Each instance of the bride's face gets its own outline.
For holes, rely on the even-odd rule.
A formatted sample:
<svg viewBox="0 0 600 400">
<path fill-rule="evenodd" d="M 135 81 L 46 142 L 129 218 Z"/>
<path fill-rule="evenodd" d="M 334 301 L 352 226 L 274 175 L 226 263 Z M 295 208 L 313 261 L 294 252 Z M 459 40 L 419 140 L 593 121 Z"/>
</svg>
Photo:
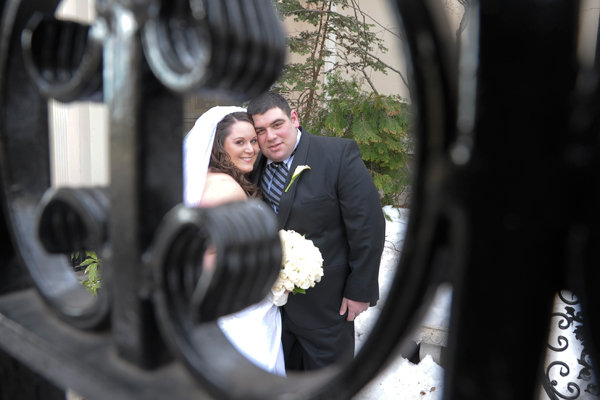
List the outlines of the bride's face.
<svg viewBox="0 0 600 400">
<path fill-rule="evenodd" d="M 225 138 L 224 147 L 234 165 L 244 173 L 248 173 L 252 171 L 259 151 L 256 132 L 253 125 L 248 122 L 238 121 L 231 126 L 230 134 Z"/>
</svg>

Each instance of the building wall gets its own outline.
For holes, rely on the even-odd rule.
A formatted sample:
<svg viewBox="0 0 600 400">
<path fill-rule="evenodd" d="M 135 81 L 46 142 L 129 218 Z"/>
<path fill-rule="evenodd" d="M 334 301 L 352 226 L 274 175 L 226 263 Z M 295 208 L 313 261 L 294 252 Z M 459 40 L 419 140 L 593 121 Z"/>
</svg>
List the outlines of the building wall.
<svg viewBox="0 0 600 400">
<path fill-rule="evenodd" d="M 405 75 L 406 69 L 403 44 L 400 38 L 401 34 L 394 9 L 389 1 L 358 0 L 358 6 L 365 12 L 367 22 L 373 25 L 372 31 L 383 41 L 388 50 L 386 54 L 376 49 L 375 55 Z M 368 76 L 374 83 L 378 92 L 385 94 L 399 94 L 408 99 L 408 88 L 401 81 L 396 74 L 384 75 L 380 73 L 373 72 Z M 284 29 L 289 36 L 294 36 L 303 31 L 314 29 L 312 25 L 300 22 L 296 22 L 289 18 L 284 21 Z M 288 61 L 298 63 L 302 61 L 302 57 L 296 54 L 288 54 Z M 334 63 L 337 59 L 334 55 L 331 59 L 326 60 L 323 80 L 329 67 L 327 61 Z M 334 7 L 334 12 L 351 13 L 350 9 L 342 10 Z M 328 43 L 335 41 L 335 37 L 331 36 Z M 335 49 L 331 45 L 329 49 Z"/>
<path fill-rule="evenodd" d="M 387 95 L 399 95 L 410 102 L 409 89 L 405 82 L 408 78 L 407 65 L 408 59 L 406 52 L 405 43 L 402 39 L 404 35 L 401 26 L 396 8 L 392 1 L 357 0 L 357 4 L 364 13 L 366 22 L 373 25 L 371 30 L 382 40 L 387 52 L 375 49 L 373 54 L 391 67 L 387 75 L 373 70 L 369 74 L 369 78 L 379 93 Z M 449 34 L 454 38 L 464 11 L 459 2 L 455 0 L 442 0 L 443 12 L 448 22 Z M 289 18 L 284 24 L 286 31 L 289 35 L 295 35 L 304 30 L 311 29 L 312 25 L 296 22 Z M 288 56 L 291 62 L 301 62 L 301 56 L 292 54 Z M 342 10 L 338 8 L 333 11 L 350 14 L 354 11 L 350 9 Z M 363 88 L 370 90 L 366 83 Z"/>
<path fill-rule="evenodd" d="M 51 125 L 53 172 L 52 180 L 55 185 L 107 184 L 109 180 L 108 157 L 108 119 L 106 106 L 98 104 L 82 103 L 67 105 L 52 101 L 49 105 Z M 375 26 L 374 30 L 384 41 L 388 50 L 386 54 L 377 51 L 376 55 L 406 76 L 406 59 L 401 39 L 402 33 L 397 21 L 395 11 L 389 1 L 376 2 L 368 0 L 362 0 L 358 2 Z M 95 0 L 63 0 L 57 13 L 58 17 L 90 23 L 95 19 Z M 211 97 L 190 96 L 185 100 L 184 127 L 187 132 L 202 112 L 215 104 L 232 104 L 230 99 L 215 96 Z M 395 74 L 385 75 L 373 72 L 370 76 L 379 91 L 384 94 L 398 94 L 409 100 L 408 89 Z M 295 24 L 288 21 L 285 26 L 286 32 L 290 33 L 309 28 L 305 25 Z M 456 0 L 444 0 L 450 3 Z"/>
<path fill-rule="evenodd" d="M 50 113 L 52 156 L 54 170 L 52 178 L 55 185 L 76 184 L 107 184 L 109 180 L 108 167 L 108 117 L 105 105 L 87 103 L 66 105 L 50 101 L 49 108 Z M 377 32 L 384 40 L 389 50 L 387 54 L 380 54 L 384 60 L 404 72 L 407 68 L 401 39 L 402 33 L 396 18 L 396 14 L 389 1 L 360 0 L 359 4 L 377 25 Z M 94 0 L 63 0 L 57 14 L 64 18 L 88 22 L 94 20 Z M 582 5 L 582 43 L 595 42 L 600 8 L 600 0 L 583 0 Z M 214 104 L 232 104 L 226 99 L 191 96 L 186 101 L 184 120 L 187 131 L 191 128 L 196 118 L 205 110 Z M 385 94 L 399 94 L 408 99 L 408 89 L 395 77 L 373 73 L 372 77 L 378 89 Z M 455 0 L 442 0 L 444 10 L 450 22 L 450 35 L 455 37 L 463 11 L 459 2 Z M 300 25 L 286 24 L 286 31 L 291 32 L 306 28 Z"/>
<path fill-rule="evenodd" d="M 106 105 L 91 103 L 76 103 L 66 104 L 55 101 L 49 101 L 50 142 L 51 148 L 52 174 L 52 182 L 54 186 L 77 185 L 107 185 L 109 180 L 108 157 L 108 118 Z M 63 0 L 56 14 L 60 18 L 86 23 L 91 23 L 95 17 L 94 0 Z"/>
<path fill-rule="evenodd" d="M 388 50 L 385 54 L 376 49 L 375 55 L 398 71 L 407 79 L 407 58 L 405 52 L 404 43 L 401 39 L 403 35 L 397 16 L 395 8 L 390 1 L 377 2 L 366 0 L 362 0 L 357 3 L 372 19 L 371 23 L 376 26 L 372 29 L 383 41 Z M 386 95 L 399 95 L 406 99 L 410 99 L 408 88 L 402 81 L 397 73 L 391 72 L 387 75 L 373 72 L 370 77 L 379 92 Z"/>
</svg>

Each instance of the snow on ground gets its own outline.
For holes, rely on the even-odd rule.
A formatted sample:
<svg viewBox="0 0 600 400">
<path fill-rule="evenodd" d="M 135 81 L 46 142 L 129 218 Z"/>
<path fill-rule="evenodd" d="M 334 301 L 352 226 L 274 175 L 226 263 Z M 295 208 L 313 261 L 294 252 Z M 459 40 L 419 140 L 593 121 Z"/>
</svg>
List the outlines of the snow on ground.
<svg viewBox="0 0 600 400">
<path fill-rule="evenodd" d="M 430 355 L 426 355 L 418 364 L 414 364 L 402 357 L 398 357 L 381 373 L 371 382 L 360 391 L 357 395 L 352 398 L 355 400 L 379 400 L 383 399 L 406 400 L 441 400 L 443 396 L 443 369 L 434 361 Z"/>
<path fill-rule="evenodd" d="M 379 277 L 380 295 L 380 300 L 376 306 L 370 308 L 359 316 L 355 322 L 356 338 L 356 345 L 357 351 L 361 346 L 380 313 L 390 288 L 403 244 L 408 219 L 409 209 L 398 209 L 386 206 L 383 211 L 387 216 L 386 224 L 385 245 L 380 265 Z"/>
<path fill-rule="evenodd" d="M 414 400 L 435 400 L 442 399 L 443 368 L 436 363 L 430 355 L 426 355 L 418 364 L 414 364 L 399 355 L 371 382 L 366 386 L 355 396 L 353 400 L 372 400 L 391 399 Z M 358 351 L 364 342 L 371 328 L 379 315 L 393 278 L 402 247 L 409 213 L 409 209 L 397 209 L 387 206 L 383 209 L 390 219 L 386 223 L 386 241 L 381 263 L 379 276 L 381 301 L 375 306 L 359 316 L 355 322 L 356 336 L 356 347 Z M 445 312 L 443 308 L 432 318 L 443 323 Z"/>
</svg>

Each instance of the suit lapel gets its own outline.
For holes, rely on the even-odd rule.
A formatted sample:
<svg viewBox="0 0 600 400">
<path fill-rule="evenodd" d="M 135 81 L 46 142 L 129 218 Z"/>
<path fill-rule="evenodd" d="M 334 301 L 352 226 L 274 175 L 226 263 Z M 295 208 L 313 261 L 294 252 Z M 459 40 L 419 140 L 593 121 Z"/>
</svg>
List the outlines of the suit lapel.
<svg viewBox="0 0 600 400">
<path fill-rule="evenodd" d="M 306 131 L 302 130 L 301 137 L 292 162 L 286 182 L 286 187 L 288 186 L 295 170 L 297 166 L 306 164 L 308 153 L 310 139 L 310 135 Z M 287 222 L 290 213 L 297 188 L 302 181 L 298 180 L 291 185 L 288 191 L 283 193 L 279 205 L 279 212 L 277 216 L 280 228 L 283 228 Z"/>
</svg>

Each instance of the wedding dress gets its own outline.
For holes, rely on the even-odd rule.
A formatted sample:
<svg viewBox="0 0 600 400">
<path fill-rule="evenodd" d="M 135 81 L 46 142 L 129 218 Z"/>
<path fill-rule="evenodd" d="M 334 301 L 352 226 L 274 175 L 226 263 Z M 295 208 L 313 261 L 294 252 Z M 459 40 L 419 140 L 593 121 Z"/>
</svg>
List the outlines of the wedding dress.
<svg viewBox="0 0 600 400">
<path fill-rule="evenodd" d="M 234 347 L 238 351 L 250 361 L 268 372 L 285 376 L 285 367 L 281 342 L 282 326 L 279 308 L 273 304 L 271 297 L 233 314 L 219 318 L 217 322 L 221 330 Z M 216 126 L 228 113 L 246 110 L 242 108 L 233 106 L 218 106 L 210 109 L 199 118 L 190 132 L 186 135 L 184 143 L 184 201 L 186 205 L 192 207 L 199 203 L 203 193 L 207 177 L 208 166 L 213 144 Z"/>
<path fill-rule="evenodd" d="M 285 368 L 281 338 L 281 318 L 279 308 L 272 303 L 270 299 L 265 299 L 238 312 L 218 319 L 218 324 L 221 330 L 236 349 L 249 360 L 259 367 L 269 372 L 280 375 L 285 377 Z"/>
</svg>

